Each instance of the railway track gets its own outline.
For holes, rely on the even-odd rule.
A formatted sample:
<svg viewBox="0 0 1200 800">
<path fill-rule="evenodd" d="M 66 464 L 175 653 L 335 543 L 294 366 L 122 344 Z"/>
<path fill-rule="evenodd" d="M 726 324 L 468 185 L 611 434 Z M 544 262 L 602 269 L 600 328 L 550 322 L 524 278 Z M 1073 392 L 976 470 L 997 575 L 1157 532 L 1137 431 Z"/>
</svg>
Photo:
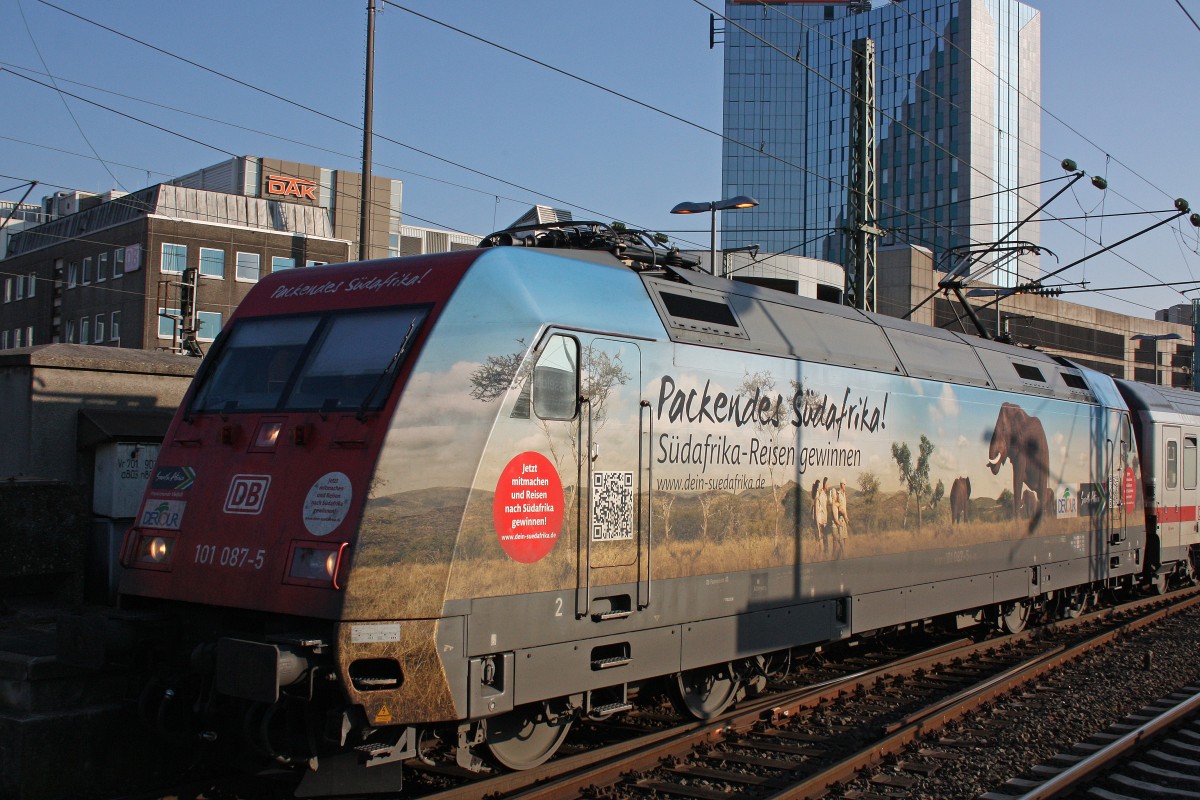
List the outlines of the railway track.
<svg viewBox="0 0 1200 800">
<path fill-rule="evenodd" d="M 776 800 L 834 795 L 854 800 L 922 795 L 921 780 L 960 759 L 954 737 L 940 734 L 946 727 L 1023 685 L 1038 681 L 1060 666 L 1176 612 L 1200 604 L 1200 590 L 1136 602 L 1028 632 L 978 643 L 959 640 L 810 686 L 779 691 L 748 702 L 710 722 L 670 726 L 642 736 L 551 761 L 536 770 L 501 775 L 461 784 L 429 796 L 445 800 L 484 796 L 529 799 L 571 797 L 608 798 L 679 797 L 700 800 L 736 795 Z"/>
<path fill-rule="evenodd" d="M 1200 797 L 1200 685 L 1193 685 L 1167 696 L 1034 769 L 1033 773 L 1043 779 L 1014 778 L 998 789 L 982 795 L 980 800 L 1048 800 L 1067 797 L 1091 797 L 1115 800 L 1132 797 Z"/>
</svg>

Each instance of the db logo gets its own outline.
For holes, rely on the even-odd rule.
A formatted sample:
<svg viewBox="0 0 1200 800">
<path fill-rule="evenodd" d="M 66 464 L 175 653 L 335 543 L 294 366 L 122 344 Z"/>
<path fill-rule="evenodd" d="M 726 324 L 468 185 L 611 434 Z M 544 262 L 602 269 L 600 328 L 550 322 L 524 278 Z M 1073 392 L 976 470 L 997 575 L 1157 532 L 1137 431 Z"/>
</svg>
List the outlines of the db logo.
<svg viewBox="0 0 1200 800">
<path fill-rule="evenodd" d="M 231 514 L 241 514 L 256 515 L 261 513 L 272 476 L 260 475 L 235 475 L 232 479 L 224 505 L 224 512 Z"/>
</svg>

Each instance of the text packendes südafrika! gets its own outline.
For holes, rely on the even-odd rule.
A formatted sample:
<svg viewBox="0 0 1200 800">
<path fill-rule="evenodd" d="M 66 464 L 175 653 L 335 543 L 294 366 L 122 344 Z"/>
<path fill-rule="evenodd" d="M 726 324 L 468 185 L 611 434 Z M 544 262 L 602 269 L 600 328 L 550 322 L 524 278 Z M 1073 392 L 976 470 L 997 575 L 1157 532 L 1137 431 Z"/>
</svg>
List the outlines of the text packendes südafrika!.
<svg viewBox="0 0 1200 800">
<path fill-rule="evenodd" d="M 711 391 L 711 382 L 707 379 L 702 390 L 678 388 L 672 375 L 664 375 L 660 380 L 657 410 L 657 418 L 675 422 L 685 420 L 690 423 L 732 424 L 736 427 L 750 426 L 782 428 L 786 423 L 797 428 L 824 429 L 839 440 L 843 431 L 872 433 L 885 428 L 888 393 L 884 393 L 880 403 L 865 395 L 851 398 L 852 389 L 847 387 L 840 402 L 827 394 L 823 395 L 811 389 L 797 388 L 789 399 L 779 392 L 773 397 L 758 387 L 751 392 L 733 393 Z"/>
</svg>

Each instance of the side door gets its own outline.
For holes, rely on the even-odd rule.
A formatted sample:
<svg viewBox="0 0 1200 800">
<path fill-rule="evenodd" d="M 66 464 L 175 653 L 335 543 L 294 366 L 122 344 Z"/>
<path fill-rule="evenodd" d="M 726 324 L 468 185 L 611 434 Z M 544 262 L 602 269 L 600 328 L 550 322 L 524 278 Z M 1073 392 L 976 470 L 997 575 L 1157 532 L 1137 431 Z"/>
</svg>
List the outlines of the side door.
<svg viewBox="0 0 1200 800">
<path fill-rule="evenodd" d="M 1193 545 L 1200 541 L 1200 519 L 1197 514 L 1199 501 L 1198 497 L 1200 474 L 1200 433 L 1195 429 L 1183 429 L 1182 434 L 1182 483 L 1180 545 Z"/>
<path fill-rule="evenodd" d="M 1133 444 L 1131 430 L 1128 416 L 1122 412 L 1109 410 L 1108 415 L 1105 464 L 1107 472 L 1104 485 L 1106 489 L 1108 511 L 1104 516 L 1107 526 L 1105 533 L 1111 544 L 1118 544 L 1127 540 L 1130 509 L 1125 501 L 1125 482 L 1126 470 L 1130 467 Z"/>
<path fill-rule="evenodd" d="M 1180 512 L 1182 500 L 1182 478 L 1181 469 L 1183 440 L 1179 426 L 1163 426 L 1161 455 L 1162 461 L 1160 474 L 1163 478 L 1157 492 L 1158 507 L 1157 511 L 1159 542 L 1162 549 L 1178 547 L 1180 539 Z"/>
<path fill-rule="evenodd" d="M 650 586 L 649 539 L 648 419 L 648 409 L 641 395 L 641 350 L 635 342 L 599 336 L 581 337 L 580 378 L 581 474 L 584 478 L 583 519 L 585 535 L 580 537 L 580 578 L 577 594 L 577 615 L 599 621 L 627 617 L 648 605 Z"/>
</svg>

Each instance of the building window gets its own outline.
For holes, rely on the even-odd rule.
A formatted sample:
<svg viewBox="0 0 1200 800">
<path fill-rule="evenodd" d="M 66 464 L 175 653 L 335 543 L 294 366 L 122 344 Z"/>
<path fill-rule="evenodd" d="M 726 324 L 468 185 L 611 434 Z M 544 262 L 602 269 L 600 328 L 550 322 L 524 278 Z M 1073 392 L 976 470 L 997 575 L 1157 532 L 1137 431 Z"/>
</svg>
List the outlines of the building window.
<svg viewBox="0 0 1200 800">
<path fill-rule="evenodd" d="M 37 281 L 37 277 L 36 273 L 29 273 L 27 281 L 27 296 L 32 299 L 35 295 Z"/>
<path fill-rule="evenodd" d="M 69 319 L 66 323 L 65 334 L 64 339 L 65 343 L 73 343 L 75 339 L 75 322 Z"/>
<path fill-rule="evenodd" d="M 271 268 L 273 272 L 295 268 L 295 259 L 293 258 L 277 256 L 271 256 Z"/>
<path fill-rule="evenodd" d="M 103 344 L 105 337 L 105 317 L 102 313 L 95 316 L 94 325 L 94 341 L 98 344 Z"/>
<path fill-rule="evenodd" d="M 102 282 L 106 280 L 108 276 L 108 252 L 102 252 L 97 256 L 96 273 L 96 282 Z"/>
<path fill-rule="evenodd" d="M 88 344 L 90 341 L 90 318 L 85 317 L 80 320 L 79 334 L 80 344 Z"/>
<path fill-rule="evenodd" d="M 19 348 L 23 346 L 22 337 L 22 330 L 18 328 L 13 330 L 14 342 L 14 347 Z"/>
<path fill-rule="evenodd" d="M 7 303 L 12 302 L 13 296 L 13 278 L 6 278 L 4 284 L 4 302 Z"/>
<path fill-rule="evenodd" d="M 197 311 L 198 330 L 197 337 L 198 341 L 213 342 L 222 329 L 222 314 L 218 312 Z"/>
<path fill-rule="evenodd" d="M 19 300 L 23 299 L 25 282 L 24 276 L 17 276 L 13 281 L 14 287 L 13 300 Z"/>
<path fill-rule="evenodd" d="M 322 261 L 312 260 L 307 260 L 304 265 L 307 267 L 320 266 L 325 265 L 329 262 Z"/>
<path fill-rule="evenodd" d="M 173 339 L 175 328 L 175 322 L 180 316 L 180 310 L 177 308 L 168 308 L 158 307 L 158 338 L 163 339 Z"/>
<path fill-rule="evenodd" d="M 93 259 L 90 257 L 85 257 L 82 262 L 82 283 L 85 285 L 92 283 L 93 277 L 92 271 L 93 267 Z"/>
<path fill-rule="evenodd" d="M 10 335 L 9 331 L 5 330 L 0 333 L 0 349 L 9 349 L 10 343 Z"/>
<path fill-rule="evenodd" d="M 236 257 L 236 279 L 240 281 L 251 282 L 259 281 L 261 268 L 261 257 L 258 253 L 237 252 Z"/>
<path fill-rule="evenodd" d="M 163 243 L 160 267 L 161 272 L 178 274 L 182 273 L 186 266 L 187 252 L 187 246 L 177 244 Z"/>
<path fill-rule="evenodd" d="M 201 275 L 208 277 L 224 279 L 225 251 L 218 249 L 200 247 L 200 264 L 199 271 Z"/>
<path fill-rule="evenodd" d="M 25 329 L 25 337 L 26 345 L 24 346 L 30 347 L 34 346 L 34 329 L 31 325 Z"/>
<path fill-rule="evenodd" d="M 125 257 L 125 253 L 124 248 L 118 248 L 113 251 L 112 256 L 113 278 L 118 278 L 122 277 L 124 273 Z"/>
<path fill-rule="evenodd" d="M 112 311 L 110 318 L 110 340 L 119 343 L 120 339 L 120 333 L 121 311 Z"/>
<path fill-rule="evenodd" d="M 68 288 L 75 288 L 78 284 L 78 278 L 79 266 L 77 262 L 71 262 L 68 266 Z"/>
</svg>

